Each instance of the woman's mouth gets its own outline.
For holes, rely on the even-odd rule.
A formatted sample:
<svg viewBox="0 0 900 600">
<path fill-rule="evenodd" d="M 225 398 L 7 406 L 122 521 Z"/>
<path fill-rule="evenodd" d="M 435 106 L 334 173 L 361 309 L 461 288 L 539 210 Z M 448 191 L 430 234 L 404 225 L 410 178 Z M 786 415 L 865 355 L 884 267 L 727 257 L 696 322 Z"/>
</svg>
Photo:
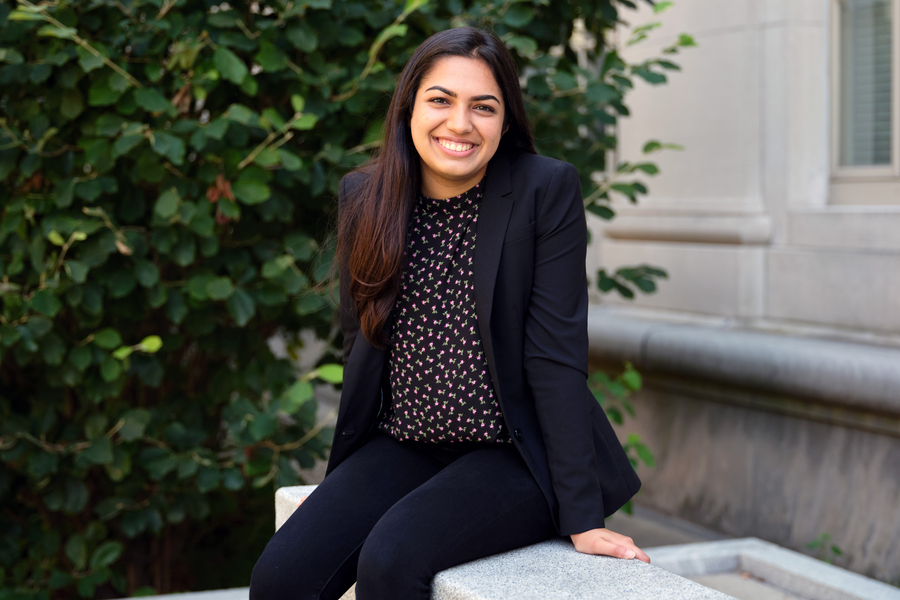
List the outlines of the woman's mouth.
<svg viewBox="0 0 900 600">
<path fill-rule="evenodd" d="M 437 143 L 443 148 L 451 153 L 459 155 L 466 154 L 477 146 L 476 144 L 466 142 L 462 143 L 452 141 L 440 138 L 434 138 Z"/>
</svg>

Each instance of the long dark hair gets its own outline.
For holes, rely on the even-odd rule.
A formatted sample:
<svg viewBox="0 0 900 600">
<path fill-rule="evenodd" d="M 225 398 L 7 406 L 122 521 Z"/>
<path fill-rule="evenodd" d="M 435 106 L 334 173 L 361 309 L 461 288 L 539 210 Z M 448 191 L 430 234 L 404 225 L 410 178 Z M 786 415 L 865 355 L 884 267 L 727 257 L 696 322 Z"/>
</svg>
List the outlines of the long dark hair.
<svg viewBox="0 0 900 600">
<path fill-rule="evenodd" d="M 380 150 L 368 163 L 358 169 L 364 176 L 349 175 L 348 183 L 358 176 L 360 182 L 339 208 L 337 257 L 341 270 L 341 277 L 349 278 L 349 291 L 363 336 L 376 347 L 384 347 L 386 340 L 382 330 L 394 304 L 398 292 L 408 220 L 421 184 L 420 161 L 411 136 L 410 123 L 416 93 L 422 80 L 440 58 L 458 56 L 483 60 L 490 68 L 503 94 L 505 133 L 501 139 L 497 152 L 511 155 L 524 152 L 535 153 L 532 132 L 526 116 L 517 71 L 512 57 L 502 42 L 491 33 L 472 27 L 461 27 L 436 33 L 422 43 L 405 66 L 390 104 L 384 126 L 384 140 Z"/>
</svg>

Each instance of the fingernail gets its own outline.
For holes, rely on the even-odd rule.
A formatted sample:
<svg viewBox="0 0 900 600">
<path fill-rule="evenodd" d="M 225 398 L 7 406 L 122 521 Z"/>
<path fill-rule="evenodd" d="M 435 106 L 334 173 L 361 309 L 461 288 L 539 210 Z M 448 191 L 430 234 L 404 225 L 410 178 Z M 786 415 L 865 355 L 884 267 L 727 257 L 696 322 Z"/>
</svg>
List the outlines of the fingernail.
<svg viewBox="0 0 900 600">
<path fill-rule="evenodd" d="M 630 550 L 628 550 L 625 557 L 628 559 L 633 559 L 635 556 L 636 555 L 634 551 Z"/>
</svg>

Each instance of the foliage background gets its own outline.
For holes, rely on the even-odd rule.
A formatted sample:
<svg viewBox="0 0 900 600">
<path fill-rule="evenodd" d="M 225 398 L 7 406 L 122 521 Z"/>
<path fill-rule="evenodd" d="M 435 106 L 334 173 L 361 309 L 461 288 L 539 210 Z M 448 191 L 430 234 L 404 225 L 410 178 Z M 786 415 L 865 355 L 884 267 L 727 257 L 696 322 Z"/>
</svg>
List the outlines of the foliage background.
<svg viewBox="0 0 900 600">
<path fill-rule="evenodd" d="M 332 432 L 314 423 L 313 383 L 341 381 L 333 349 L 299 379 L 290 358 L 274 356 L 265 340 L 279 332 L 296 350 L 299 331 L 310 330 L 340 347 L 328 279 L 332 251 L 328 238 L 338 180 L 378 146 L 381 121 L 397 76 L 417 44 L 435 31 L 470 22 L 491 28 L 514 50 L 540 152 L 574 163 L 582 174 L 587 209 L 609 219 L 613 192 L 634 200 L 647 189 L 637 176 L 655 174 L 654 163 L 606 165 L 617 117 L 628 113 L 623 99 L 636 77 L 658 85 L 676 65 L 663 58 L 627 65 L 604 40 L 633 3 L 626 0 L 410 1 L 276 0 L 267 5 L 186 0 L 61 0 L 43 3 L 0 1 L 0 391 L 0 598 L 109 598 L 143 593 L 242 586 L 272 529 L 272 488 L 298 482 L 297 470 L 324 455 Z M 641 266 L 597 274 L 601 290 L 652 291 L 661 272 Z M 630 29 L 631 42 L 639 42 L 653 24 Z M 663 54 L 694 43 L 684 35 Z M 577 51 L 567 42 L 574 34 L 584 42 Z M 667 146 L 650 140 L 647 154 Z"/>
</svg>

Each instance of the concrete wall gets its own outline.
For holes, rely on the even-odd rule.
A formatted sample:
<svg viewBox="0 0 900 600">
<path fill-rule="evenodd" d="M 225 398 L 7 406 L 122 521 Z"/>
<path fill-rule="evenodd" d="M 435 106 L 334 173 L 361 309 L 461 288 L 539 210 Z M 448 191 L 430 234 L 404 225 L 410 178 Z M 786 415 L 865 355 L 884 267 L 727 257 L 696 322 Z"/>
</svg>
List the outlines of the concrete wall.
<svg viewBox="0 0 900 600">
<path fill-rule="evenodd" d="M 834 341 L 821 341 L 715 327 L 663 323 L 626 317 L 614 310 L 594 308 L 590 317 L 591 352 L 599 366 L 609 368 L 628 359 L 644 374 L 645 388 L 635 399 L 637 417 L 619 428 L 623 438 L 629 433 L 639 433 L 658 459 L 656 468 L 638 470 L 645 485 L 636 503 L 737 537 L 756 536 L 800 551 L 824 532 L 846 553 L 837 563 L 880 580 L 900 582 L 900 393 L 900 350 Z"/>
<path fill-rule="evenodd" d="M 620 160 L 635 160 L 648 139 L 683 144 L 687 150 L 654 155 L 662 174 L 647 181 L 652 193 L 637 206 L 619 205 L 618 218 L 608 224 L 593 218 L 592 265 L 611 267 L 646 262 L 666 268 L 673 277 L 654 295 L 632 303 L 610 296 L 603 302 L 663 311 L 689 319 L 724 318 L 755 328 L 781 329 L 900 345 L 900 196 L 887 206 L 880 197 L 867 204 L 864 187 L 851 199 L 829 175 L 830 60 L 829 55 L 830 5 L 829 0 L 731 0 L 684 0 L 662 15 L 664 26 L 648 41 L 625 52 L 634 61 L 655 54 L 681 32 L 690 32 L 700 45 L 675 57 L 684 70 L 671 76 L 668 84 L 653 87 L 640 82 L 628 101 L 633 115 L 620 122 Z M 653 19 L 646 9 L 632 18 L 635 23 Z"/>
<path fill-rule="evenodd" d="M 658 456 L 658 467 L 641 471 L 645 486 L 638 503 L 737 536 L 753 535 L 799 550 L 825 532 L 848 554 L 837 563 L 881 580 L 900 581 L 900 406 L 874 407 L 878 397 L 900 399 L 900 383 L 885 378 L 880 393 L 864 383 L 873 366 L 860 366 L 852 359 L 875 348 L 896 352 L 895 373 L 900 373 L 900 198 L 832 179 L 830 168 L 831 53 L 831 2 L 827 0 L 682 0 L 661 16 L 664 26 L 647 41 L 626 51 L 633 61 L 656 54 L 682 32 L 693 34 L 699 45 L 674 57 L 683 69 L 661 87 L 639 83 L 627 101 L 632 117 L 620 121 L 618 160 L 635 161 L 648 139 L 685 145 L 685 151 L 653 155 L 662 173 L 646 181 L 652 193 L 637 206 L 618 203 L 618 217 L 610 223 L 591 218 L 590 270 L 646 263 L 665 268 L 671 274 L 656 294 L 630 302 L 614 296 L 592 295 L 604 310 L 603 326 L 591 331 L 597 357 L 615 368 L 624 358 L 638 363 L 648 385 L 636 400 L 638 418 L 623 429 L 640 433 Z M 704 328 L 703 346 L 666 345 L 656 336 L 657 355 L 645 335 L 647 324 Z M 819 339 L 846 342 L 827 356 L 809 350 Z M 758 342 L 773 352 L 743 353 L 728 349 Z M 727 336 L 738 329 L 766 339 L 735 341 Z M 628 19 L 638 24 L 655 18 L 645 9 Z M 832 384 L 830 392 L 816 388 L 816 372 Z M 693 333 L 666 331 L 677 341 Z M 610 336 L 615 328 L 632 333 Z M 768 376 L 785 384 L 766 384 Z"/>
</svg>

